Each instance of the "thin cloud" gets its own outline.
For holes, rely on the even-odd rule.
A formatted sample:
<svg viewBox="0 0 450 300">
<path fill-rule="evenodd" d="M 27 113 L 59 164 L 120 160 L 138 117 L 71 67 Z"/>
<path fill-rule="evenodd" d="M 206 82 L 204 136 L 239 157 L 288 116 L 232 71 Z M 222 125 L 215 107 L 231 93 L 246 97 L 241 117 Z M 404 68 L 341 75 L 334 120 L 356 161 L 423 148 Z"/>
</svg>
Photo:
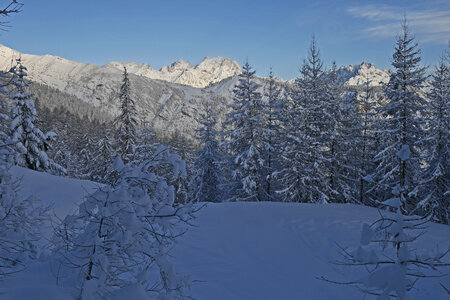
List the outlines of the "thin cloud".
<svg viewBox="0 0 450 300">
<path fill-rule="evenodd" d="M 355 17 L 366 19 L 375 23 L 362 31 L 367 35 L 371 37 L 379 37 L 383 38 L 396 36 L 400 29 L 400 24 L 405 13 L 406 13 L 409 26 L 414 34 L 420 39 L 421 43 L 438 44 L 447 44 L 450 38 L 450 8 L 446 8 L 429 10 L 406 10 L 401 8 L 390 6 L 381 6 L 367 5 L 365 6 L 351 7 L 347 9 L 348 13 Z"/>
</svg>

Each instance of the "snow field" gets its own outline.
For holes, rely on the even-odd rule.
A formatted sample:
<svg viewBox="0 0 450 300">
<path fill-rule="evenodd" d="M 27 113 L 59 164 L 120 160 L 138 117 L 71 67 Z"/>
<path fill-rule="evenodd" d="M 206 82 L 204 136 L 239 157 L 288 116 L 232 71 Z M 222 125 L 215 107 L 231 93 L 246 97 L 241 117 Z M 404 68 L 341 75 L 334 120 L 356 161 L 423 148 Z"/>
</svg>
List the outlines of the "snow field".
<svg viewBox="0 0 450 300">
<path fill-rule="evenodd" d="M 200 300 L 218 300 L 333 299 L 362 299 L 364 295 L 351 286 L 330 284 L 315 278 L 322 276 L 335 280 L 347 280 L 358 279 L 367 274 L 364 270 L 338 266 L 329 263 L 339 258 L 337 243 L 343 246 L 358 247 L 362 223 L 374 221 L 378 216 L 377 210 L 365 206 L 332 204 L 322 205 L 287 203 L 210 203 L 199 212 L 194 226 L 180 239 L 172 251 L 172 259 L 176 271 L 191 276 L 194 282 L 191 288 L 192 296 Z M 58 268 L 48 255 L 43 254 L 40 259 L 32 262 L 27 269 L 0 283 L 0 300 L 75 300 L 76 290 L 67 284 L 67 278 L 57 278 Z M 15 167 L 12 172 L 22 180 L 21 195 L 32 195 L 44 202 L 54 204 L 55 212 L 60 218 L 74 210 L 85 194 L 97 187 L 97 183 L 59 177 Z M 432 251 L 437 246 L 445 248 L 450 246 L 450 227 L 435 223 L 429 224 L 428 233 L 413 246 L 424 251 Z M 449 299 L 439 283 L 450 286 L 450 276 L 440 278 L 420 280 L 411 295 L 412 299 Z M 118 294 L 115 300 L 130 299 L 141 300 L 142 292 L 138 288 L 131 287 Z"/>
</svg>

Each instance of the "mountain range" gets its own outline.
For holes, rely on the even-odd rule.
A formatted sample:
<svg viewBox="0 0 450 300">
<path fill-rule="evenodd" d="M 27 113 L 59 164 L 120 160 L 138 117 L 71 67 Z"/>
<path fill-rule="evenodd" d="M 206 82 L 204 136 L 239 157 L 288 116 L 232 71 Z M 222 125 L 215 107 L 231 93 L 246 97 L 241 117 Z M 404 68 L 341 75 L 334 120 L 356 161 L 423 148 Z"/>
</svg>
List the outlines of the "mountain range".
<svg viewBox="0 0 450 300">
<path fill-rule="evenodd" d="M 123 74 L 123 67 L 127 67 L 132 85 L 132 97 L 136 100 L 139 119 L 153 127 L 158 132 L 168 136 L 176 132 L 192 137 L 201 113 L 204 101 L 214 101 L 219 123 L 224 120 L 229 105 L 232 100 L 232 91 L 242 70 L 238 63 L 227 58 L 217 57 L 213 58 L 207 57 L 197 65 L 192 65 L 187 61 L 179 60 L 158 70 L 153 69 L 149 64 L 113 62 L 103 66 L 76 62 L 52 55 L 41 56 L 21 53 L 0 44 L 0 70 L 8 71 L 19 56 L 28 70 L 28 78 L 33 82 L 50 87 L 59 93 L 60 97 L 52 97 L 52 100 L 41 99 L 40 103 L 50 108 L 61 106 L 80 116 L 106 121 L 111 120 L 118 114 L 119 103 L 118 94 Z M 344 85 L 355 86 L 362 85 L 368 77 L 373 87 L 389 81 L 390 71 L 379 69 L 371 63 L 362 63 L 358 65 L 343 66 L 338 69 L 338 76 Z M 276 81 L 281 85 L 290 85 L 293 80 L 284 81 L 280 79 Z M 265 78 L 256 77 L 256 81 L 264 88 Z M 64 95 L 70 95 L 70 101 L 66 100 Z"/>
</svg>

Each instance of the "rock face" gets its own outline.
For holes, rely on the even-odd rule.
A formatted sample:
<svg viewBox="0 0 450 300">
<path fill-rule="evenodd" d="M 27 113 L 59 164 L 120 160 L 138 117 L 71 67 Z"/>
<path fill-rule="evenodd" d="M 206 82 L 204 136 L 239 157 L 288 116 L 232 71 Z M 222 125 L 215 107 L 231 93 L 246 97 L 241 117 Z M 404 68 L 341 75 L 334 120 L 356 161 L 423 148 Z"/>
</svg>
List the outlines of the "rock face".
<svg viewBox="0 0 450 300">
<path fill-rule="evenodd" d="M 60 91 L 60 95 L 39 101 L 47 107 L 53 109 L 60 106 L 81 117 L 86 117 L 102 121 L 111 120 L 118 114 L 119 104 L 118 93 L 121 83 L 124 65 L 130 74 L 132 96 L 136 101 L 140 120 L 148 124 L 161 134 L 169 136 L 175 133 L 184 134 L 191 139 L 195 134 L 195 129 L 199 126 L 198 119 L 203 112 L 203 101 L 213 101 L 219 124 L 223 121 L 232 100 L 233 89 L 238 80 L 238 76 L 242 71 L 237 63 L 227 58 L 205 58 L 200 64 L 193 66 L 186 61 L 179 60 L 170 65 L 157 70 L 152 69 L 148 64 L 112 62 L 105 66 L 80 63 L 49 55 L 42 56 L 23 54 L 0 44 L 0 70 L 5 71 L 10 70 L 15 58 L 21 57 L 24 64 L 28 70 L 28 78 L 33 81 Z M 379 69 L 369 63 L 339 68 L 339 76 L 346 85 L 362 85 L 368 72 L 371 85 L 375 86 L 389 80 L 389 71 Z M 255 80 L 261 85 L 260 92 L 264 94 L 265 79 L 257 77 Z M 289 85 L 290 81 L 284 82 L 280 79 L 276 84 Z M 62 95 L 74 96 L 70 100 Z"/>
<path fill-rule="evenodd" d="M 219 82 L 225 79 L 243 73 L 238 63 L 227 58 L 217 57 L 212 58 L 206 57 L 200 64 L 193 66 L 188 62 L 180 59 L 169 66 L 166 66 L 158 70 L 153 69 L 149 64 L 110 62 L 107 66 L 122 70 L 124 66 L 127 67 L 128 72 L 137 75 L 153 79 L 157 79 L 180 84 L 187 85 L 198 88 L 203 88 L 213 83 Z"/>
</svg>

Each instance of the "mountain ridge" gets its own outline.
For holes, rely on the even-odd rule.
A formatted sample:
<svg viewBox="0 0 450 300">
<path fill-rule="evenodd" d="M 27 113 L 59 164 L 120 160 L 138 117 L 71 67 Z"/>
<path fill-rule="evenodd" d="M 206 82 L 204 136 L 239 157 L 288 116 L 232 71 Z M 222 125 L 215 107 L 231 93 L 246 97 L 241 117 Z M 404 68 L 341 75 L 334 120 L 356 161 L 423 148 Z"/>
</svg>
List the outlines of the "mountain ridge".
<svg viewBox="0 0 450 300">
<path fill-rule="evenodd" d="M 49 95 L 47 100 L 40 100 L 50 109 L 60 106 L 81 117 L 92 118 L 101 122 L 112 120 L 118 115 L 120 106 L 118 94 L 122 80 L 124 64 L 128 69 L 131 82 L 131 96 L 135 99 L 139 120 L 152 126 L 154 130 L 169 136 L 177 133 L 185 134 L 189 139 L 194 139 L 195 131 L 199 125 L 199 119 L 204 110 L 204 101 L 213 101 L 219 127 L 225 118 L 233 99 L 233 90 L 238 81 L 238 74 L 241 70 L 239 65 L 229 59 L 220 57 L 212 58 L 207 57 L 197 65 L 193 66 L 187 61 L 179 60 L 156 71 L 148 64 L 133 63 L 112 63 L 102 66 L 71 61 L 60 57 L 49 55 L 40 56 L 21 53 L 0 44 L 0 69 L 7 72 L 14 62 L 14 58 L 21 58 L 28 71 L 28 78 L 33 82 L 48 86 L 62 92 L 58 97 Z M 341 79 L 347 85 L 362 83 L 366 73 L 378 75 L 371 84 L 376 85 L 389 79 L 389 72 L 376 68 L 373 64 L 365 64 L 338 68 L 338 72 Z M 264 96 L 264 88 L 267 78 L 255 77 L 255 81 L 261 85 L 259 92 Z M 81 101 L 83 105 L 76 105 L 65 99 L 64 94 L 70 95 Z M 277 84 L 285 91 L 290 81 L 276 80 Z"/>
<path fill-rule="evenodd" d="M 121 70 L 126 67 L 128 72 L 137 75 L 146 77 L 152 79 L 157 79 L 180 84 L 189 85 L 198 88 L 204 88 L 212 83 L 216 83 L 233 76 L 241 74 L 242 70 L 238 63 L 228 58 L 220 57 L 205 57 L 198 65 L 192 65 L 187 61 L 180 59 L 167 66 L 162 67 L 159 70 L 153 69 L 149 63 L 123 62 L 114 61 L 107 64 L 106 67 L 112 67 Z"/>
<path fill-rule="evenodd" d="M 29 66 L 27 59 L 35 64 L 44 65 L 51 65 L 56 62 L 63 64 L 93 69 L 102 68 L 123 71 L 123 67 L 127 67 L 128 72 L 132 74 L 152 79 L 160 80 L 172 83 L 191 86 L 197 88 L 204 88 L 212 84 L 220 82 L 228 78 L 238 75 L 242 73 L 242 68 L 237 62 L 225 57 L 210 57 L 206 56 L 200 63 L 193 65 L 188 61 L 180 59 L 159 69 L 155 69 L 148 63 L 112 61 L 105 65 L 98 65 L 73 61 L 57 56 L 47 54 L 43 55 L 24 54 L 7 46 L 0 44 L 0 68 L 5 71 L 8 71 L 14 58 L 22 57 L 27 67 L 30 67 L 32 74 L 34 66 Z M 362 62 L 361 64 L 357 64 L 345 66 L 340 66 L 337 70 L 338 76 L 344 84 L 350 86 L 361 85 L 365 82 L 367 73 L 370 86 L 378 86 L 389 81 L 390 70 L 377 68 L 374 64 L 367 62 Z M 277 78 L 277 81 L 282 82 L 293 83 L 295 79 L 285 80 Z"/>
</svg>

